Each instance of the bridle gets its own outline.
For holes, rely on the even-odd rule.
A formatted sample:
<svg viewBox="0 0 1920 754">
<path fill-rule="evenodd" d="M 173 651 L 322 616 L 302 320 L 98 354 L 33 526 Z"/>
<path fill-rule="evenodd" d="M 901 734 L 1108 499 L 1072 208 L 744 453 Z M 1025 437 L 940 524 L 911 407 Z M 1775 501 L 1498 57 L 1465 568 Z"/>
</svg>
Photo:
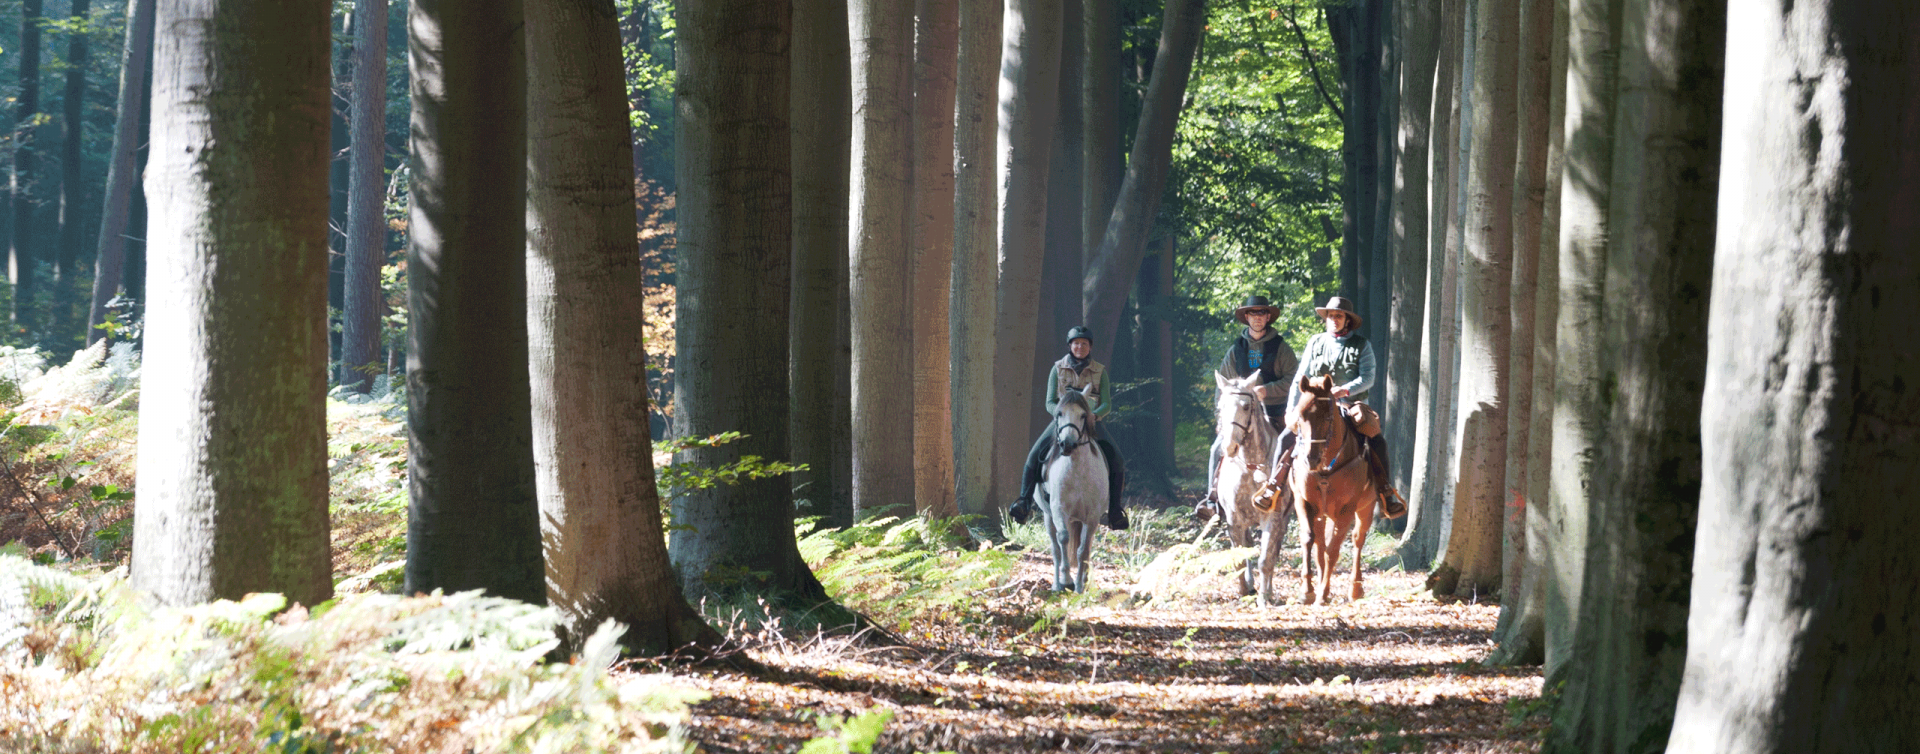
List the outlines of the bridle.
<svg viewBox="0 0 1920 754">
<path fill-rule="evenodd" d="M 1062 456 L 1070 454 L 1079 447 L 1089 443 L 1088 433 L 1082 422 L 1086 421 L 1084 413 L 1081 422 L 1064 422 L 1056 434 L 1056 441 L 1060 444 Z M 1073 442 L 1058 441 L 1058 433 L 1063 433 L 1068 429 L 1072 429 L 1077 437 Z"/>
<path fill-rule="evenodd" d="M 1235 428 L 1237 432 L 1235 436 L 1230 436 L 1227 447 L 1236 449 L 1248 446 L 1246 440 L 1254 434 L 1253 421 L 1267 421 L 1263 415 L 1257 415 L 1254 409 L 1249 409 L 1247 413 L 1249 417 L 1246 422 L 1230 421 L 1229 425 Z M 1248 403 L 1252 403 L 1257 407 L 1257 399 L 1253 393 L 1248 391 L 1234 391 L 1228 395 L 1246 398 Z M 1251 469 L 1257 471 L 1264 471 L 1266 466 L 1265 462 L 1256 462 L 1245 464 Z M 1264 453 L 1256 453 L 1256 457 L 1264 456 Z M 1240 453 L 1230 454 L 1234 457 L 1239 457 Z"/>
<path fill-rule="evenodd" d="M 1309 447 L 1308 452 L 1295 455 L 1296 462 L 1305 461 L 1307 470 L 1316 477 L 1316 483 L 1323 488 L 1327 486 L 1331 476 L 1361 457 L 1358 453 L 1343 461 L 1342 457 L 1346 445 L 1345 428 L 1340 426 L 1344 420 L 1339 409 L 1333 405 L 1335 399 L 1331 396 L 1317 396 L 1306 399 L 1312 403 L 1328 402 L 1328 414 L 1325 418 L 1328 429 L 1324 437 L 1316 437 L 1317 433 L 1310 432 L 1314 422 L 1303 419 L 1301 423 L 1307 430 L 1305 440 Z M 1322 464 L 1317 456 L 1324 455 L 1324 447 L 1333 446 L 1332 455 Z M 1341 439 L 1337 446 L 1331 445 L 1336 435 Z"/>
</svg>

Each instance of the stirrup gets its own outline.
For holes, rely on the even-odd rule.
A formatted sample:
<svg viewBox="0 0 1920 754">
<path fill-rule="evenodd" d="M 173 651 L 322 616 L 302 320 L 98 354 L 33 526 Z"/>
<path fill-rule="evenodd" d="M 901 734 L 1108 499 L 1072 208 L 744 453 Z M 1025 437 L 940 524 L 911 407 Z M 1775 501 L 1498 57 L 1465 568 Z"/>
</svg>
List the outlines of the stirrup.
<svg viewBox="0 0 1920 754">
<path fill-rule="evenodd" d="M 1389 487 L 1380 492 L 1381 508 L 1386 517 L 1390 519 L 1399 518 L 1408 514 L 1408 507 L 1404 499 L 1396 489 Z"/>
</svg>

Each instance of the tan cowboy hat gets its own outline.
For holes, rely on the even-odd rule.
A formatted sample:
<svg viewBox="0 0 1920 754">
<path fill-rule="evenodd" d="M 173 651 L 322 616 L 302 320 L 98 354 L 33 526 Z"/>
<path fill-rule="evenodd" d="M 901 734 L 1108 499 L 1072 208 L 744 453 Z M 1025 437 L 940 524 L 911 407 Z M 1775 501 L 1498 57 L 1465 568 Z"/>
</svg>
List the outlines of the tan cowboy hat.
<svg viewBox="0 0 1920 754">
<path fill-rule="evenodd" d="M 1355 311 L 1355 307 L 1351 301 L 1339 296 L 1334 296 L 1329 299 L 1325 306 L 1315 308 L 1315 314 L 1323 318 L 1334 312 L 1344 313 L 1353 319 L 1352 328 L 1357 329 L 1364 319 Z"/>
<path fill-rule="evenodd" d="M 1242 324 L 1246 324 L 1246 315 L 1252 312 L 1264 310 L 1269 314 L 1271 318 L 1277 319 L 1279 315 L 1279 309 L 1271 304 L 1267 298 L 1257 295 L 1253 295 L 1248 297 L 1242 306 L 1234 310 L 1233 315 L 1234 319 Z"/>
</svg>

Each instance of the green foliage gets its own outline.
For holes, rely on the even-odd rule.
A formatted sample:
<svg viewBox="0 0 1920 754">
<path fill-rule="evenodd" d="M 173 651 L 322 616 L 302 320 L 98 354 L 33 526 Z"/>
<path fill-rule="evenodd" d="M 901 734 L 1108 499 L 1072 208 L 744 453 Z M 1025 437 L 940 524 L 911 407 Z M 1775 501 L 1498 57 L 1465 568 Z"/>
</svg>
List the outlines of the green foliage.
<svg viewBox="0 0 1920 754">
<path fill-rule="evenodd" d="M 35 611 L 24 627 L 0 621 L 0 638 L 22 634 L 25 651 L 0 662 L 0 750 L 80 749 L 140 752 L 215 751 L 361 752 L 466 750 L 548 752 L 601 751 L 640 752 L 685 751 L 686 706 L 705 694 L 671 686 L 656 677 L 609 675 L 623 628 L 610 622 L 595 632 L 572 662 L 548 663 L 545 657 L 558 645 L 555 610 L 473 593 L 412 597 L 351 595 L 306 611 L 271 593 L 192 607 L 151 609 L 119 576 L 79 577 L 0 555 L 0 606 L 8 589 L 26 590 L 37 604 L 59 603 L 57 611 Z"/>
<path fill-rule="evenodd" d="M 851 718 L 834 715 L 822 715 L 815 719 L 816 725 L 827 735 L 810 741 L 801 747 L 798 754 L 871 754 L 885 726 L 894 716 L 892 710 L 871 710 Z"/>
<path fill-rule="evenodd" d="M 960 620 L 980 618 L 980 593 L 1004 580 L 1014 566 L 1014 553 L 986 543 L 973 550 L 954 532 L 963 530 L 957 520 L 887 517 L 868 519 L 845 529 L 813 530 L 818 519 L 805 519 L 797 526 L 799 552 L 836 602 L 885 626 L 904 628 L 911 622 L 936 618 Z"/>
<path fill-rule="evenodd" d="M 657 467 L 656 480 L 662 491 L 663 502 L 691 491 L 711 488 L 717 485 L 731 485 L 747 480 L 754 480 L 783 475 L 805 470 L 806 465 L 767 460 L 755 455 L 743 455 L 736 461 L 716 466 L 702 466 L 690 462 L 670 463 Z M 737 441 L 748 436 L 736 431 L 731 431 L 698 438 L 671 438 L 654 444 L 655 452 L 673 454 L 692 448 L 714 448 Z"/>
</svg>

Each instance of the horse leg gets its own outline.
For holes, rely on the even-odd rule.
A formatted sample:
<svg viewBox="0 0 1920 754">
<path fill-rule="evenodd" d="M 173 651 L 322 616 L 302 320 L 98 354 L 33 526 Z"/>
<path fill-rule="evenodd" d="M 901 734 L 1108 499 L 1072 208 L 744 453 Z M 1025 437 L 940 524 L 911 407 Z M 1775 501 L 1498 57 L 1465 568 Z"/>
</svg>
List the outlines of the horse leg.
<svg viewBox="0 0 1920 754">
<path fill-rule="evenodd" d="M 1321 583 L 1321 598 L 1323 603 L 1330 603 L 1331 584 L 1334 573 L 1338 568 L 1340 555 L 1346 539 L 1352 528 L 1352 514 L 1336 515 L 1329 523 L 1329 528 L 1322 550 L 1324 567 L 1320 573 Z"/>
<path fill-rule="evenodd" d="M 1230 540 L 1235 547 L 1247 547 L 1253 544 L 1251 529 L 1244 521 L 1236 521 L 1228 530 Z M 1241 596 L 1251 595 L 1255 593 L 1254 568 L 1254 558 L 1249 558 L 1241 570 L 1239 582 Z M 1238 505 L 1237 499 L 1229 503 L 1233 505 Z"/>
<path fill-rule="evenodd" d="M 1369 492 L 1368 502 L 1362 505 L 1355 515 L 1356 526 L 1353 539 L 1355 552 L 1350 600 L 1359 600 L 1365 596 L 1363 576 L 1363 559 L 1364 547 L 1370 530 L 1373 513 L 1372 497 L 1373 493 Z"/>
<path fill-rule="evenodd" d="M 1315 593 L 1313 581 L 1313 569 L 1319 548 L 1319 532 L 1324 523 L 1306 510 L 1304 503 L 1296 503 L 1296 516 L 1302 524 L 1301 541 L 1302 557 L 1301 574 L 1304 590 L 1302 604 L 1311 605 L 1315 603 Z"/>
<path fill-rule="evenodd" d="M 1281 510 L 1277 509 L 1268 515 L 1263 533 L 1260 560 L 1261 579 L 1259 593 L 1261 606 L 1266 607 L 1276 606 L 1277 602 L 1273 590 L 1273 577 L 1286 527 L 1287 516 Z"/>
<path fill-rule="evenodd" d="M 1089 584 L 1089 570 L 1093 540 L 1097 533 L 1096 525 L 1091 522 L 1079 522 L 1077 526 L 1075 547 L 1078 575 L 1076 590 L 1083 593 L 1087 591 Z"/>
<path fill-rule="evenodd" d="M 1070 588 L 1070 582 L 1068 581 L 1069 555 L 1066 545 L 1068 534 L 1065 523 L 1054 509 L 1047 508 L 1047 526 L 1048 536 L 1055 570 L 1054 591 L 1058 592 Z"/>
</svg>

